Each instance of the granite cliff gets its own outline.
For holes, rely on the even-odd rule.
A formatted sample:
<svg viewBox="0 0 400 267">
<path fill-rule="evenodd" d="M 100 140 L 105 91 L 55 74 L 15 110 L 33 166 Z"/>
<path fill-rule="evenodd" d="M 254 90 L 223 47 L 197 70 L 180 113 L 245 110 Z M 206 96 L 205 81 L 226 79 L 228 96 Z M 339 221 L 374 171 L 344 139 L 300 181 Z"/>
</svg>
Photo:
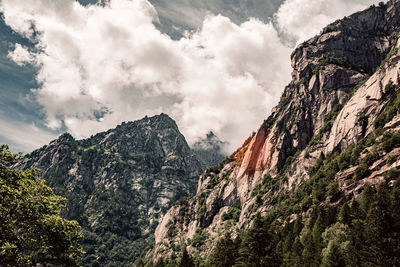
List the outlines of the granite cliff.
<svg viewBox="0 0 400 267">
<path fill-rule="evenodd" d="M 398 40 L 400 31 L 400 1 L 392 0 L 387 3 L 374 6 L 328 25 L 319 35 L 299 45 L 292 54 L 292 80 L 283 92 L 280 102 L 256 132 L 248 138 L 238 150 L 218 165 L 208 169 L 199 179 L 196 196 L 182 199 L 171 208 L 161 220 L 155 231 L 155 245 L 146 255 L 154 262 L 179 255 L 182 242 L 190 254 L 205 260 L 214 252 L 217 244 L 227 234 L 233 238 L 250 228 L 258 214 L 265 217 L 274 214 L 273 224 L 290 224 L 298 218 L 305 218 L 324 205 L 338 206 L 358 198 L 366 186 L 375 186 L 384 182 L 391 184 L 400 178 L 400 86 L 400 44 Z M 307 223 L 306 218 L 300 224 Z"/>
</svg>

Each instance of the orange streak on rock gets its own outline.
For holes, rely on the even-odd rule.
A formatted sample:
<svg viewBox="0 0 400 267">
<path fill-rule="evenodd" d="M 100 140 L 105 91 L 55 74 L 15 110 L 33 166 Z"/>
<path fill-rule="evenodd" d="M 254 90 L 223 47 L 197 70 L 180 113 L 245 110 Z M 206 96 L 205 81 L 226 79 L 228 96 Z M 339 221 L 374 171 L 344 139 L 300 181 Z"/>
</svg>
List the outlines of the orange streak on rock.
<svg viewBox="0 0 400 267">
<path fill-rule="evenodd" d="M 265 146 L 265 142 L 267 139 L 269 133 L 263 124 L 261 127 L 253 138 L 244 156 L 239 172 L 239 177 L 245 174 L 249 175 L 253 175 L 254 173 L 262 168 L 263 163 L 264 153 L 263 149 Z"/>
</svg>

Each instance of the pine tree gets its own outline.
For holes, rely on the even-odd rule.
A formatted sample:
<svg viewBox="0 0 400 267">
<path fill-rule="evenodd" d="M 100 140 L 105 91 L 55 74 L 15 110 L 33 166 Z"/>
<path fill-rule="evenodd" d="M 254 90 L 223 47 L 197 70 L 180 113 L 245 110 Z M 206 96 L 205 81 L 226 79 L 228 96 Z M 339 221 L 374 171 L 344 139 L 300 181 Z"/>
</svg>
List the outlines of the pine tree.
<svg viewBox="0 0 400 267">
<path fill-rule="evenodd" d="M 350 212 L 350 208 L 347 203 L 344 203 L 339 210 L 338 219 L 338 221 L 343 223 L 345 224 L 349 224 L 351 221 Z"/>
<path fill-rule="evenodd" d="M 313 258 L 313 263 L 311 263 L 315 266 L 318 266 L 319 264 L 321 259 L 320 252 L 322 248 L 321 246 L 322 240 L 322 238 L 321 238 L 324 228 L 323 222 L 321 214 L 320 214 L 314 224 L 312 231 L 312 237 L 314 246 L 313 251 L 314 254 L 312 260 Z"/>
<path fill-rule="evenodd" d="M 316 255 L 315 247 L 312 236 L 311 230 L 307 229 L 304 233 L 301 240 L 303 245 L 302 259 L 305 266 L 312 266 L 313 262 L 314 255 Z"/>
<path fill-rule="evenodd" d="M 231 239 L 230 235 L 226 234 L 217 244 L 215 249 L 209 258 L 209 262 L 210 266 L 223 267 L 229 267 L 234 265 L 235 261 L 235 260 L 238 256 L 238 250 L 239 244 Z"/>
<path fill-rule="evenodd" d="M 182 255 L 181 259 L 179 263 L 179 267 L 193 267 L 194 265 L 193 259 L 191 257 L 188 253 L 185 244 L 182 248 Z"/>
<path fill-rule="evenodd" d="M 259 213 L 255 217 L 252 227 L 243 236 L 241 244 L 239 251 L 239 256 L 234 266 L 256 266 L 254 267 L 262 266 L 266 266 L 262 264 L 273 265 L 275 260 L 277 260 L 277 257 L 275 253 L 275 248 L 276 244 L 273 238 L 270 233 L 269 227 L 272 221 L 267 220 L 263 222 Z"/>
</svg>

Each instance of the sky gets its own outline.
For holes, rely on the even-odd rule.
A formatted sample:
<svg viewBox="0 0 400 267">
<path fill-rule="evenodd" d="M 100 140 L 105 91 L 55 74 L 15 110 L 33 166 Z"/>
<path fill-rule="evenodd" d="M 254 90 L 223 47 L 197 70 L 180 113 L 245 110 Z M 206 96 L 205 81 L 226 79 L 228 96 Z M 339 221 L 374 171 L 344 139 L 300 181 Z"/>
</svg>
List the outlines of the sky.
<svg viewBox="0 0 400 267">
<path fill-rule="evenodd" d="M 291 79 L 290 55 L 296 45 L 316 35 L 329 23 L 380 2 L 373 0 L 151 0 L 79 0 L 0 0 L 0 143 L 8 143 L 13 151 L 29 152 L 48 143 L 66 130 L 78 139 L 86 138 L 94 134 L 114 127 L 124 121 L 134 121 L 143 117 L 166 113 L 174 119 L 190 144 L 212 131 L 221 139 L 230 143 L 230 152 L 237 148 L 252 131 L 256 130 L 277 103 L 285 86 Z"/>
</svg>

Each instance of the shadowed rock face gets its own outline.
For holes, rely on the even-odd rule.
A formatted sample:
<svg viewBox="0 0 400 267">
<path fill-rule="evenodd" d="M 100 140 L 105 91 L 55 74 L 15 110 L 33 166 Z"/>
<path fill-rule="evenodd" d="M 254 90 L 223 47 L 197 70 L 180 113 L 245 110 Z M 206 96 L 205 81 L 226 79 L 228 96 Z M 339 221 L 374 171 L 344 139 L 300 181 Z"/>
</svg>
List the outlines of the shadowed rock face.
<svg viewBox="0 0 400 267">
<path fill-rule="evenodd" d="M 115 128 L 83 140 L 76 140 L 69 134 L 63 134 L 58 139 L 26 156 L 18 165 L 19 169 L 38 168 L 42 176 L 57 194 L 67 197 L 69 210 L 64 214 L 67 218 L 77 220 L 87 233 L 83 242 L 86 253 L 82 263 L 87 266 L 93 264 L 107 265 L 113 263 L 121 266 L 135 259 L 148 243 L 159 218 L 170 206 L 173 202 L 184 196 L 195 192 L 198 177 L 202 170 L 199 162 L 193 154 L 173 119 L 164 114 L 133 122 L 123 123 Z M 118 257 L 110 251 L 117 251 Z"/>
<path fill-rule="evenodd" d="M 148 255 L 152 255 L 153 260 L 171 253 L 170 245 L 193 238 L 197 227 L 209 237 L 201 248 L 188 246 L 188 250 L 193 253 L 197 251 L 205 258 L 211 252 L 221 232 L 228 231 L 233 235 L 240 229 L 246 229 L 251 223 L 255 213 L 259 212 L 264 214 L 274 205 L 273 198 L 283 192 L 290 196 L 300 184 L 307 180 L 318 163 L 332 153 L 340 153 L 372 133 L 381 134 L 400 130 L 398 121 L 399 111 L 392 111 L 392 115 L 381 130 L 377 130 L 376 122 L 392 102 L 399 90 L 400 61 L 398 36 L 400 32 L 400 1 L 391 1 L 384 7 L 373 7 L 328 25 L 321 34 L 299 45 L 292 54 L 292 81 L 285 89 L 278 106 L 273 109 L 270 117 L 264 121 L 259 130 L 234 153 L 220 170 L 203 174 L 199 179 L 197 195 L 180 205 L 175 206 L 166 213 L 156 231 L 156 246 Z M 353 166 L 338 172 L 335 178 L 343 195 L 357 197 L 361 189 L 367 184 L 376 184 L 383 180 L 383 175 L 391 168 L 397 168 L 400 164 L 399 158 L 389 165 L 385 165 L 386 159 L 393 156 L 395 152 L 378 151 L 379 158 L 371 163 L 370 168 L 360 180 L 347 180 L 354 175 L 359 166 Z M 232 205 L 240 203 L 240 218 L 228 227 L 222 216 Z M 359 155 L 359 162 L 369 154 L 365 151 Z M 174 234 L 169 236 L 170 230 L 173 224 Z M 267 189 L 260 192 L 260 186 Z M 179 223 L 184 217 L 185 223 Z"/>
</svg>

